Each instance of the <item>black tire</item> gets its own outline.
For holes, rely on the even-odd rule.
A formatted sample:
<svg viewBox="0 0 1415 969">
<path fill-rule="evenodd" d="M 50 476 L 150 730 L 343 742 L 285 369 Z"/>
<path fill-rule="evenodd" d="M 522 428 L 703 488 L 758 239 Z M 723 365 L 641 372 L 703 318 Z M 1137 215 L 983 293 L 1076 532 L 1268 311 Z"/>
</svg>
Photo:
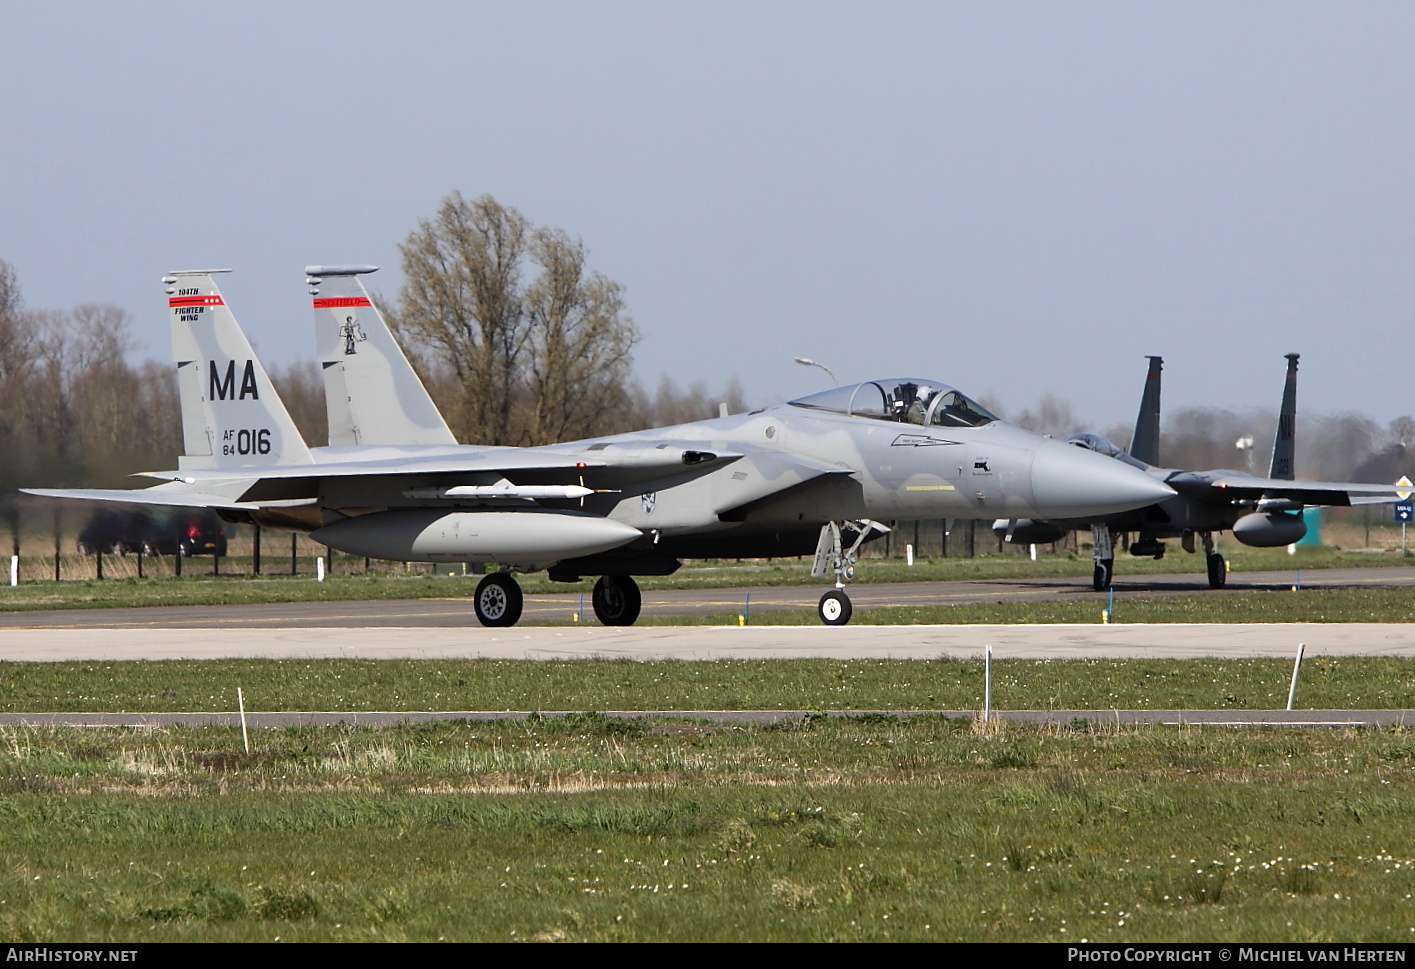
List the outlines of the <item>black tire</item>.
<svg viewBox="0 0 1415 969">
<path fill-rule="evenodd" d="M 641 591 L 632 576 L 607 576 L 600 576 L 592 591 L 592 606 L 597 619 L 605 626 L 628 626 L 635 623 L 641 611 Z"/>
<path fill-rule="evenodd" d="M 1211 589 L 1220 589 L 1225 587 L 1227 571 L 1225 560 L 1221 553 L 1215 552 L 1206 555 L 1207 565 L 1208 582 Z"/>
<path fill-rule="evenodd" d="M 508 573 L 491 573 L 480 581 L 474 595 L 474 608 L 477 618 L 482 625 L 490 627 L 510 627 L 520 619 L 523 607 L 523 595 L 515 579 Z"/>
<path fill-rule="evenodd" d="M 1096 560 L 1093 575 L 1093 589 L 1098 592 L 1106 591 L 1111 587 L 1113 575 L 1113 559 Z"/>
<path fill-rule="evenodd" d="M 842 589 L 834 589 L 825 593 L 821 598 L 818 605 L 818 616 L 823 623 L 829 625 L 846 625 L 852 617 L 853 609 L 850 599 Z"/>
</svg>

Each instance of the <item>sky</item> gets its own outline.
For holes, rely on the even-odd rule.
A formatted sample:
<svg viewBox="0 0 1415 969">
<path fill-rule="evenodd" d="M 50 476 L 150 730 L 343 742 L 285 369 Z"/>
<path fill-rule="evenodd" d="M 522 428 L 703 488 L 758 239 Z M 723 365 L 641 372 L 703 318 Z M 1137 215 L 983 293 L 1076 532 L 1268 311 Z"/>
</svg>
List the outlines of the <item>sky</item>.
<svg viewBox="0 0 1415 969">
<path fill-rule="evenodd" d="M 1382 423 L 1413 411 L 1408 360 L 1415 281 L 1415 6 L 1407 3 L 861 2 L 374 2 L 46 4 L 0 0 L 0 258 L 13 265 L 31 309 L 112 302 L 133 314 L 141 357 L 168 358 L 162 274 L 173 269 L 232 267 L 222 290 L 268 366 L 315 358 L 304 265 L 368 262 L 383 267 L 370 284 L 391 297 L 401 285 L 398 245 L 451 192 L 494 198 L 586 242 L 592 268 L 621 283 L 642 339 L 634 354 L 638 379 L 722 387 L 733 374 L 758 404 L 828 388 L 824 372 L 792 363 L 798 355 L 825 362 L 844 382 L 905 374 L 941 380 L 1017 412 L 1051 392 L 1097 429 L 1134 420 L 1148 353 L 1165 356 L 1165 407 L 1276 408 L 1288 351 L 1302 353 L 1301 408 L 1308 413 L 1362 412 Z"/>
</svg>

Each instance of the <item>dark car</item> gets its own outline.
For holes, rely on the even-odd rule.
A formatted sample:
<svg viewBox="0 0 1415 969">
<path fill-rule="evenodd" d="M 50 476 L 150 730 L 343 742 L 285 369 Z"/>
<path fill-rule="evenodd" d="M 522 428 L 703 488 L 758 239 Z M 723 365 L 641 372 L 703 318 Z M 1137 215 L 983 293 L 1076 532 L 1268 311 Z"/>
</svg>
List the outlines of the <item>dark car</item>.
<svg viewBox="0 0 1415 969">
<path fill-rule="evenodd" d="M 179 554 L 184 557 L 199 555 L 225 556 L 227 552 L 227 540 L 222 522 L 212 514 L 204 512 L 175 513 L 166 522 L 154 523 L 149 529 L 142 546 L 146 555 L 168 555 Z"/>
<path fill-rule="evenodd" d="M 77 542 L 77 551 L 83 555 L 99 553 L 125 555 L 143 550 L 148 537 L 154 526 L 151 516 L 143 510 L 102 510 L 95 513 L 80 531 Z"/>
</svg>

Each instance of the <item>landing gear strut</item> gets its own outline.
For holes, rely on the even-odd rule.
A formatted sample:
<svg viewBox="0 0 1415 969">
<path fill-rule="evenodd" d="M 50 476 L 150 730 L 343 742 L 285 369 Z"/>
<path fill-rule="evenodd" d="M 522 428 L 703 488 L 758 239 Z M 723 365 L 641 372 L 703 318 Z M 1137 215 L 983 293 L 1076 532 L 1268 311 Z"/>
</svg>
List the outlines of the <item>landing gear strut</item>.
<svg viewBox="0 0 1415 969">
<path fill-rule="evenodd" d="M 859 550 L 865 540 L 875 534 L 883 534 L 889 531 L 887 527 L 867 519 L 847 522 L 828 522 L 822 528 L 811 571 L 812 577 L 821 577 L 831 570 L 835 573 L 836 588 L 824 594 L 818 605 L 818 616 L 823 623 L 831 625 L 843 625 L 849 622 L 853 611 L 851 602 L 844 590 L 845 583 L 853 576 Z M 857 530 L 858 536 L 848 549 L 843 548 L 842 527 Z"/>
<path fill-rule="evenodd" d="M 1104 524 L 1093 525 L 1093 590 L 1099 592 L 1105 591 L 1111 587 L 1113 572 L 1113 553 L 1112 538 L 1109 526 Z"/>
<path fill-rule="evenodd" d="M 482 625 L 490 627 L 510 627 L 520 619 L 523 607 L 523 596 L 518 584 L 510 573 L 500 572 L 486 575 L 477 586 L 473 599 L 475 614 Z"/>
<path fill-rule="evenodd" d="M 1216 550 L 1211 532 L 1203 532 L 1202 537 L 1206 558 L 1208 582 L 1211 589 L 1221 589 L 1226 585 L 1227 564 L 1222 554 Z"/>
<path fill-rule="evenodd" d="M 604 626 L 631 626 L 638 618 L 641 608 L 641 592 L 632 576 L 618 576 L 604 575 L 596 583 L 592 592 L 592 605 L 596 616 Z"/>
</svg>

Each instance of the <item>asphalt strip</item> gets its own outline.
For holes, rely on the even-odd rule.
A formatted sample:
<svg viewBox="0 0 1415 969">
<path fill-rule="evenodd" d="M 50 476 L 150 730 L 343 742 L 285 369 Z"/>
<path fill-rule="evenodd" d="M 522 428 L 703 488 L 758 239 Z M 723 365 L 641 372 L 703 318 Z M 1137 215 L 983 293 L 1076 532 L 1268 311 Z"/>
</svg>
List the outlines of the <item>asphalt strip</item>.
<svg viewBox="0 0 1415 969">
<path fill-rule="evenodd" d="M 0 630 L 0 659 L 20 662 L 175 660 L 251 658 L 286 659 L 345 658 L 368 659 L 435 659 L 480 658 L 544 660 L 914 659 L 981 658 L 986 646 L 992 646 L 995 659 L 1217 658 L 1290 657 L 1305 643 L 1307 656 L 1415 656 L 1415 623 L 1389 624 L 1336 623 L 1330 624 L 1025 624 L 999 625 L 636 627 L 583 626 L 488 628 L 419 627 L 145 628 L 13 628 Z"/>
</svg>

